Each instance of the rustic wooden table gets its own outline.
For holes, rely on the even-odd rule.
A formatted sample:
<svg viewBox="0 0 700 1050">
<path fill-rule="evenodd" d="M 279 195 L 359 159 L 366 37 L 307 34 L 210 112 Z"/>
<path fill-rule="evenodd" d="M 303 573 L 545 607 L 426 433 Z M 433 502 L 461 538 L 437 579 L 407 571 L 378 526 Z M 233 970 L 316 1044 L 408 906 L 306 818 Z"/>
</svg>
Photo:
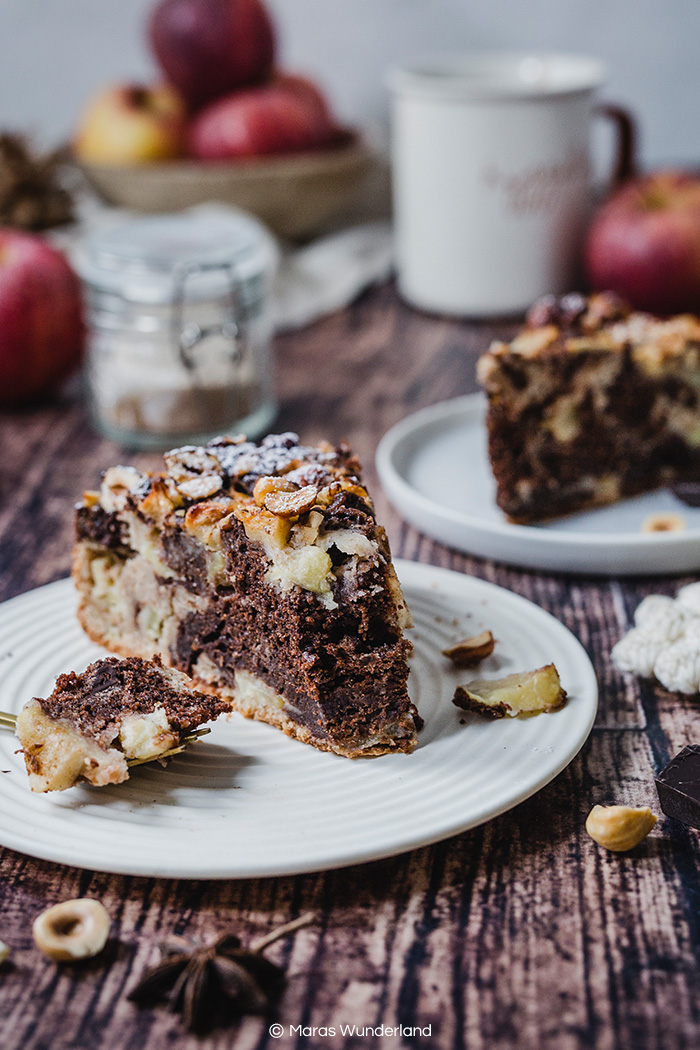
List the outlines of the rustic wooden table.
<svg viewBox="0 0 700 1050">
<path fill-rule="evenodd" d="M 374 475 L 373 456 L 380 435 L 411 410 L 473 390 L 475 359 L 497 329 L 420 316 L 402 306 L 390 284 L 372 291 L 349 309 L 277 342 L 281 407 L 278 428 L 298 430 L 305 440 L 348 438 L 360 453 L 395 555 L 470 573 L 512 589 L 552 612 L 582 641 L 594 662 L 601 688 L 600 713 L 590 739 L 577 759 L 545 789 L 507 814 L 459 837 L 393 859 L 315 875 L 245 881 L 177 881 L 113 876 L 40 862 L 8 850 L 0 851 L 0 938 L 12 946 L 12 961 L 0 967 L 0 1047 L 4 1050 L 114 1050 L 215 1048 L 415 1046 L 502 1050 L 678 1050 L 700 1047 L 700 855 L 698 833 L 663 819 L 647 842 L 628 855 L 604 852 L 587 837 L 583 823 L 592 803 L 609 800 L 657 806 L 652 776 L 684 743 L 700 740 L 698 702 L 675 698 L 614 672 L 608 654 L 646 592 L 674 593 L 683 579 L 621 580 L 564 577 L 520 571 L 451 552 L 403 523 L 384 498 Z M 79 401 L 0 418 L 0 599 L 68 575 L 74 502 L 84 487 L 93 487 L 101 469 L 129 455 L 92 433 Z M 285 1032 L 278 1040 L 268 1034 L 269 1019 L 251 1017 L 201 1040 L 184 1032 L 177 1017 L 162 1010 L 139 1010 L 125 998 L 141 971 L 157 957 L 156 943 L 170 931 L 209 939 L 231 929 L 250 940 L 309 910 L 318 921 L 268 950 L 288 971 L 276 1019 Z M 104 953 L 87 964 L 55 965 L 33 948 L 32 918 L 50 903 L 84 894 L 104 901 L 113 918 L 113 935 Z M 430 1036 L 325 1036 L 323 1027 L 431 1026 Z M 141 468 L 155 464 L 154 456 L 130 456 Z"/>
</svg>

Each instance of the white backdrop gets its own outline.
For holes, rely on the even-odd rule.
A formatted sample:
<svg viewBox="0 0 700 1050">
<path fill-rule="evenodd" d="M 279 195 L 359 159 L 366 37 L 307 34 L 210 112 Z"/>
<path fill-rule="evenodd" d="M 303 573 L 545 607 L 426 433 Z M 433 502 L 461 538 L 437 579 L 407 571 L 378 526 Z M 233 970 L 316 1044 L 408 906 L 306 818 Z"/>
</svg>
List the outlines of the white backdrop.
<svg viewBox="0 0 700 1050">
<path fill-rule="evenodd" d="M 641 120 L 643 160 L 648 166 L 680 162 L 700 166 L 700 63 L 697 58 L 700 35 L 700 2 L 694 0 L 513 0 L 268 0 L 279 27 L 281 60 L 287 65 L 315 76 L 322 82 L 342 119 L 371 128 L 381 136 L 387 121 L 387 98 L 382 73 L 392 60 L 434 50 L 511 47 L 562 49 L 595 54 L 607 63 L 611 73 L 605 96 L 632 106 Z M 145 40 L 144 25 L 154 0 L 0 0 L 0 128 L 31 129 L 42 141 L 52 144 L 69 137 L 83 102 L 105 82 L 155 78 L 155 71 Z"/>
</svg>

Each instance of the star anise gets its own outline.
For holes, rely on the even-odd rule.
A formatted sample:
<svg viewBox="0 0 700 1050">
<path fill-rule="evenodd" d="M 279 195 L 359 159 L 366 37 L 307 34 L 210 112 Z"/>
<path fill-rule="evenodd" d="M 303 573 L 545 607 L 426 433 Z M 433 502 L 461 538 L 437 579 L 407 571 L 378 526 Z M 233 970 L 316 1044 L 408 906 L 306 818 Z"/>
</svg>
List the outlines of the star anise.
<svg viewBox="0 0 700 1050">
<path fill-rule="evenodd" d="M 182 1013 L 184 1026 L 200 1035 L 220 1024 L 247 1013 L 266 1013 L 284 984 L 284 971 L 262 955 L 263 948 L 312 921 L 314 916 L 306 915 L 277 929 L 247 949 L 243 948 L 240 939 L 232 934 L 225 934 L 209 946 L 183 937 L 171 936 L 160 945 L 161 960 L 147 971 L 127 997 L 139 1005 L 147 1007 L 166 999 L 171 1010 Z"/>
</svg>

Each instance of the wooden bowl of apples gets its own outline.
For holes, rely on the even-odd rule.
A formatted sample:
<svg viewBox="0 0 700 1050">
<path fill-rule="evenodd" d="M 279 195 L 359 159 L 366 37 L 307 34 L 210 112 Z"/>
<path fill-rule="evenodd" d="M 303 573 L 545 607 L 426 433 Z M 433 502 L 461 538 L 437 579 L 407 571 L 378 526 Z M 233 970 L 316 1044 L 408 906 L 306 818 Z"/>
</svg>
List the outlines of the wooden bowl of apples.
<svg viewBox="0 0 700 1050">
<path fill-rule="evenodd" d="M 306 240 L 365 214 L 369 217 L 388 211 L 389 189 L 388 166 L 354 135 L 347 133 L 333 145 L 299 152 L 246 158 L 237 161 L 182 159 L 125 165 L 81 161 L 80 166 L 91 186 L 109 204 L 143 212 L 173 212 L 206 202 L 215 201 L 233 205 L 255 214 L 279 237 L 294 240 Z"/>
<path fill-rule="evenodd" d="M 277 59 L 277 30 L 264 0 L 159 0 L 151 11 L 148 27 L 149 42 L 164 82 L 154 86 L 125 85 L 108 88 L 93 99 L 81 118 L 74 144 L 75 156 L 92 186 L 111 204 L 148 212 L 174 211 L 209 201 L 229 203 L 257 214 L 278 236 L 305 240 L 354 217 L 361 202 L 374 201 L 374 217 L 388 211 L 388 164 L 373 154 L 357 135 L 340 127 L 322 90 L 309 78 L 281 71 Z"/>
<path fill-rule="evenodd" d="M 362 204 L 374 200 L 375 210 L 388 209 L 388 165 L 373 154 L 355 133 L 338 126 L 320 89 L 305 77 L 277 72 L 260 83 L 239 88 L 193 111 L 180 92 L 171 85 L 110 87 L 95 97 L 84 113 L 74 143 L 74 154 L 89 183 L 107 203 L 144 212 L 171 212 L 214 200 L 253 212 L 279 236 L 301 241 L 342 223 L 358 213 Z"/>
</svg>

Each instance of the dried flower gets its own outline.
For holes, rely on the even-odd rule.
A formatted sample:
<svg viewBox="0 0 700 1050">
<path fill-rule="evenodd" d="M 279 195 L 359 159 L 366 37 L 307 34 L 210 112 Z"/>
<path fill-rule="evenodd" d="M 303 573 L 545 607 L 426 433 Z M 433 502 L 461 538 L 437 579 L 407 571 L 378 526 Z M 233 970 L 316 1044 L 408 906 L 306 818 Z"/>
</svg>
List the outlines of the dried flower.
<svg viewBox="0 0 700 1050">
<path fill-rule="evenodd" d="M 73 205 L 69 192 L 60 184 L 59 169 L 65 158 L 64 151 L 60 150 L 41 156 L 33 153 L 24 137 L 20 134 L 0 133 L 0 224 L 27 230 L 40 230 L 70 222 L 73 217 Z"/>
<path fill-rule="evenodd" d="M 273 942 L 312 922 L 314 916 L 306 915 L 277 929 L 248 949 L 242 948 L 240 939 L 232 934 L 225 934 L 212 944 L 207 946 L 183 937 L 170 936 L 161 945 L 161 961 L 148 969 L 136 987 L 129 993 L 128 998 L 142 1006 L 149 1006 L 167 999 L 171 1010 L 182 1013 L 183 1021 L 187 1029 L 201 1034 L 221 1023 L 246 1013 L 265 1013 L 284 984 L 284 971 L 262 955 L 263 949 Z"/>
</svg>

